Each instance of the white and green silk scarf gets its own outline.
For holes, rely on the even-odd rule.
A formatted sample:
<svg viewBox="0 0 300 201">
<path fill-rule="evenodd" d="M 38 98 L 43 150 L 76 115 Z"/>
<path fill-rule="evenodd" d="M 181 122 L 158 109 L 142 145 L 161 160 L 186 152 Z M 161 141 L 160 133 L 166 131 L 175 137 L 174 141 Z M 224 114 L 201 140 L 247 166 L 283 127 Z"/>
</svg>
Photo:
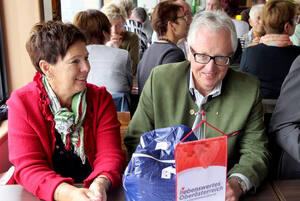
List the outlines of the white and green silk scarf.
<svg viewBox="0 0 300 201">
<path fill-rule="evenodd" d="M 42 81 L 49 98 L 50 102 L 49 106 L 51 111 L 54 116 L 55 127 L 56 131 L 60 134 L 62 140 L 65 146 L 66 150 L 70 150 L 70 143 L 73 147 L 74 153 L 80 157 L 83 164 L 85 164 L 84 141 L 84 129 L 82 125 L 83 121 L 85 117 L 87 105 L 86 102 L 86 89 L 74 95 L 72 101 L 72 112 L 66 108 L 62 108 L 58 99 L 48 82 L 45 76 L 43 75 Z"/>
</svg>

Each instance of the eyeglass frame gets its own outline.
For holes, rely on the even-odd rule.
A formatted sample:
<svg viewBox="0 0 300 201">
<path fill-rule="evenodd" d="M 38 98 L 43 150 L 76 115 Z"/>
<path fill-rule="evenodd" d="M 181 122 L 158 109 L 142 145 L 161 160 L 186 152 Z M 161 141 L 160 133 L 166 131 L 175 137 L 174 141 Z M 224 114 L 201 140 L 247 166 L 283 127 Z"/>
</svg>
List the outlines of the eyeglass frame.
<svg viewBox="0 0 300 201">
<path fill-rule="evenodd" d="M 196 63 L 204 64 L 208 64 L 211 60 L 213 60 L 215 65 L 222 66 L 226 66 L 226 67 L 230 65 L 232 58 L 232 56 L 212 56 L 200 53 L 196 53 L 189 44 L 189 49 L 191 53 L 192 54 L 194 59 Z M 196 60 L 196 55 L 200 55 L 209 57 L 209 58 L 208 62 L 204 63 L 206 62 L 200 62 Z M 219 58 L 218 57 L 226 58 L 229 60 L 226 63 L 228 64 L 217 64 L 215 58 Z"/>
<path fill-rule="evenodd" d="M 176 20 L 180 18 L 184 19 L 186 23 L 188 20 L 188 19 L 187 15 L 182 15 L 184 16 L 177 16 Z"/>
</svg>

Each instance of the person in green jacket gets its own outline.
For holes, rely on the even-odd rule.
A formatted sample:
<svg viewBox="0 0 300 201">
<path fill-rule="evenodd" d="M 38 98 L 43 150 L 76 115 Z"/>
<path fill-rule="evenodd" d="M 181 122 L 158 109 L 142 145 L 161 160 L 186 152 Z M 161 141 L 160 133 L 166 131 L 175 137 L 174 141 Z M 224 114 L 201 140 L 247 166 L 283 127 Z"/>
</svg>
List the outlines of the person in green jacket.
<svg viewBox="0 0 300 201">
<path fill-rule="evenodd" d="M 228 135 L 238 132 L 238 134 L 228 137 L 228 177 L 226 191 L 226 201 L 237 201 L 241 195 L 251 190 L 255 190 L 267 176 L 270 157 L 270 153 L 267 148 L 268 143 L 263 120 L 263 109 L 259 87 L 259 81 L 254 77 L 248 74 L 229 69 L 231 57 L 237 48 L 237 38 L 234 25 L 227 15 L 219 11 L 205 11 L 195 15 L 191 24 L 187 39 L 188 61 L 162 65 L 153 69 L 146 83 L 140 98 L 137 109 L 130 123 L 124 140 L 130 158 L 138 144 L 140 136 L 144 133 L 155 129 L 183 124 L 194 129 L 202 120 L 201 111 L 204 111 L 206 121 Z M 194 134 L 200 139 L 221 136 L 213 129 L 208 127 L 195 130 Z"/>
</svg>

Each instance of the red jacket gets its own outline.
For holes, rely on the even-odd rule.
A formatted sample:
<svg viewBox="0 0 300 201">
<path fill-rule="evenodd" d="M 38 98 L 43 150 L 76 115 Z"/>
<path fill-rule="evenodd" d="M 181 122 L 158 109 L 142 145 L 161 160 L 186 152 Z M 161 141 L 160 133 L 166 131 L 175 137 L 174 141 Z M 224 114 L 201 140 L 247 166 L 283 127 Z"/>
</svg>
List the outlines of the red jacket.
<svg viewBox="0 0 300 201">
<path fill-rule="evenodd" d="M 10 98 L 7 102 L 9 108 L 8 135 L 9 156 L 10 160 L 15 167 L 14 177 L 16 181 L 26 189 L 41 199 L 48 201 L 53 200 L 53 195 L 56 188 L 61 182 L 73 183 L 72 178 L 64 178 L 54 172 L 53 168 L 52 157 L 54 153 L 55 143 L 55 132 L 53 116 L 49 107 L 49 99 L 41 81 L 41 74 L 37 73 L 33 81 L 26 86 L 13 92 Z M 124 154 L 121 149 L 120 138 L 120 124 L 117 118 L 116 110 L 111 95 L 106 91 L 105 87 L 98 87 L 87 83 L 87 94 L 86 98 L 87 104 L 87 109 L 85 119 L 83 123 L 85 136 L 84 137 L 85 152 L 93 170 L 89 177 L 84 180 L 84 184 L 87 188 L 96 176 L 100 174 L 106 175 L 112 181 L 112 187 L 117 187 L 120 183 L 120 176 L 124 167 Z"/>
</svg>

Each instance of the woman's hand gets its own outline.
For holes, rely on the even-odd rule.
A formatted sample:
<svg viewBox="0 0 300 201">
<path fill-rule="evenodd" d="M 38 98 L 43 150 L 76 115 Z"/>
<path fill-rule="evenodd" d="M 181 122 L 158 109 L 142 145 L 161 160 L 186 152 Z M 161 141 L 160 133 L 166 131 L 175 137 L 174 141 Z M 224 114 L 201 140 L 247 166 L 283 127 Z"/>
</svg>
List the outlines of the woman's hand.
<svg viewBox="0 0 300 201">
<path fill-rule="evenodd" d="M 255 37 L 252 41 L 248 46 L 248 47 L 253 46 L 259 44 L 260 38 L 261 37 Z"/>
<path fill-rule="evenodd" d="M 88 194 L 91 200 L 92 201 L 107 201 L 107 199 L 106 190 L 107 192 L 110 186 L 110 182 L 108 178 L 106 176 L 102 175 L 94 179 L 93 183 L 90 185 L 89 190 L 93 193 L 89 194 L 91 193 Z"/>
<path fill-rule="evenodd" d="M 84 188 L 78 188 L 67 183 L 62 183 L 58 185 L 54 193 L 54 200 L 57 201 L 91 201 L 89 194 L 93 193 L 88 189 Z"/>
<path fill-rule="evenodd" d="M 228 201 L 238 201 L 240 196 L 243 194 L 241 193 L 243 193 L 241 188 L 240 185 L 236 179 L 229 179 L 227 182 L 226 187 L 225 200 Z"/>
<path fill-rule="evenodd" d="M 113 36 L 112 34 L 110 39 L 106 44 L 106 46 L 115 47 L 115 48 L 119 48 L 122 42 L 122 37 L 123 39 L 122 35 L 114 34 Z"/>
</svg>

